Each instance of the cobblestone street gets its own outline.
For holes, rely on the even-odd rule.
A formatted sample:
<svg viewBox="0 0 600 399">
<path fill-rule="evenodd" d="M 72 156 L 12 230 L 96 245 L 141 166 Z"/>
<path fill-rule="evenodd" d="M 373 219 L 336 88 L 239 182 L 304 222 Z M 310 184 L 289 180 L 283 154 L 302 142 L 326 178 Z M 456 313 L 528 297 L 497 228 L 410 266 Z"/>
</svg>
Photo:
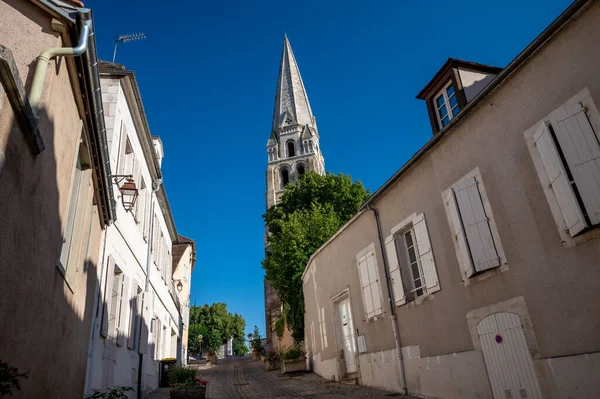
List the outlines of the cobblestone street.
<svg viewBox="0 0 600 399">
<path fill-rule="evenodd" d="M 399 394 L 371 388 L 326 381 L 314 373 L 305 373 L 291 376 L 283 375 L 278 371 L 264 371 L 264 363 L 246 358 L 237 359 L 220 359 L 218 365 L 210 368 L 201 367 L 198 374 L 203 378 L 209 381 L 207 393 L 207 399 L 256 399 L 279 398 L 291 399 L 300 398 L 332 398 L 336 399 L 349 398 L 370 398 L 403 397 Z M 168 389 L 163 389 L 150 395 L 149 399 L 168 399 Z M 403 398 L 412 399 L 407 396 Z"/>
</svg>

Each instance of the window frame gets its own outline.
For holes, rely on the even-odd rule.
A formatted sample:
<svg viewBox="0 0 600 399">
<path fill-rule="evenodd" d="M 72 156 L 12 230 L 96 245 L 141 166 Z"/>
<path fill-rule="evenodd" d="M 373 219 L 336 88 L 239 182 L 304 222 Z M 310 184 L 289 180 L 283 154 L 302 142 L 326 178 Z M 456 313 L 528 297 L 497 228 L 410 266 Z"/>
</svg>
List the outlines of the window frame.
<svg viewBox="0 0 600 399">
<path fill-rule="evenodd" d="M 396 233 L 402 235 L 403 246 L 405 251 L 408 269 L 411 277 L 411 285 L 412 289 L 408 292 L 414 296 L 414 299 L 427 295 L 427 290 L 419 252 L 418 241 L 411 222 L 401 233 Z M 413 245 L 412 246 L 414 254 L 417 270 L 420 275 L 418 279 L 421 283 L 421 286 L 417 288 L 415 282 L 416 279 L 413 270 L 413 263 L 410 259 L 409 248 L 410 250 L 406 237 L 410 233 Z M 423 291 L 419 296 L 418 292 L 419 290 Z"/>
<path fill-rule="evenodd" d="M 444 129 L 450 122 L 454 118 L 460 113 L 461 109 L 456 85 L 454 84 L 453 80 L 449 80 L 444 87 L 433 96 L 432 101 L 433 110 L 435 114 L 438 125 L 440 130 Z M 448 122 L 445 126 L 442 121 L 445 118 L 441 117 L 439 110 L 445 105 L 447 112 Z M 442 96 L 444 101 L 442 105 L 438 107 L 437 99 Z M 456 100 L 456 103 L 454 107 L 451 106 L 450 100 L 453 96 Z M 452 96 L 448 96 L 447 90 L 452 87 L 454 91 Z M 453 114 L 453 110 L 457 107 L 458 111 L 456 115 Z"/>
<path fill-rule="evenodd" d="M 556 194 L 551 187 L 548 173 L 536 144 L 534 141 L 534 136 L 539 129 L 540 125 L 551 121 L 556 113 L 564 107 L 574 106 L 579 103 L 583 106 L 588 121 L 597 139 L 600 140 L 600 113 L 596 104 L 587 87 L 574 95 L 524 132 L 524 137 L 538 178 L 543 190 L 553 218 L 558 230 L 560 238 L 559 244 L 564 248 L 569 248 L 587 241 L 592 238 L 596 234 L 600 224 L 589 224 L 585 221 L 585 228 L 579 232 L 571 236 L 564 218 L 563 210 L 559 204 Z M 575 177 L 572 183 L 579 188 L 580 183 Z M 579 208 L 578 210 L 583 213 L 580 203 L 580 198 L 576 198 Z M 556 150 L 562 152 L 562 148 L 554 142 Z M 560 159 L 560 164 L 565 168 L 564 159 Z M 553 131 L 558 126 L 552 125 Z"/>
</svg>

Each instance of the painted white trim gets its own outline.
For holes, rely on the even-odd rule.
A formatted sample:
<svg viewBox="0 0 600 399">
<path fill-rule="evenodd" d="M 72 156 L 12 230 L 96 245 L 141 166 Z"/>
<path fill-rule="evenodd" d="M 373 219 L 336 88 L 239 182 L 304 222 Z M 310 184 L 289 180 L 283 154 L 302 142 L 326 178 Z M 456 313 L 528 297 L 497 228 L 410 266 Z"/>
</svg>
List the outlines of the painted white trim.
<svg viewBox="0 0 600 399">
<path fill-rule="evenodd" d="M 415 220 L 418 216 L 416 212 L 413 212 L 413 213 L 401 222 L 397 224 L 393 227 L 391 229 L 391 234 L 393 235 L 400 231 L 404 229 Z"/>
</svg>

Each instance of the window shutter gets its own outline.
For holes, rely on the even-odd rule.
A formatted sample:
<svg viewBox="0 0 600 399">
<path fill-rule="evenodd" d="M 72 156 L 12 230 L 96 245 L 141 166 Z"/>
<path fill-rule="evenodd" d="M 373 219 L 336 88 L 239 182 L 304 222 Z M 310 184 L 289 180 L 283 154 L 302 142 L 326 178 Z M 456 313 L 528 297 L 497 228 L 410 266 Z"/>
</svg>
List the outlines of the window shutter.
<svg viewBox="0 0 600 399">
<path fill-rule="evenodd" d="M 478 186 L 477 180 L 473 177 L 465 180 L 458 184 L 454 188 L 460 216 L 464 227 L 475 271 L 480 272 L 496 267 L 500 265 L 500 260 L 493 239 L 489 225 L 488 217 L 485 213 Z"/>
<path fill-rule="evenodd" d="M 366 255 L 359 258 L 359 273 L 362 287 L 364 305 L 366 314 L 368 319 L 374 316 L 373 304 L 368 272 L 367 267 Z"/>
<path fill-rule="evenodd" d="M 600 223 L 600 145 L 599 140 L 592 127 L 581 102 L 573 105 L 561 107 L 552 117 L 553 126 L 556 126 L 555 133 L 558 141 L 577 186 L 592 226 Z"/>
<path fill-rule="evenodd" d="M 127 311 L 130 307 L 129 305 L 130 301 L 130 297 L 129 293 L 130 287 L 130 278 L 123 273 L 123 282 L 122 293 L 120 299 L 120 305 L 121 307 L 119 317 L 118 330 L 117 341 L 117 345 L 122 346 L 125 341 L 125 336 L 128 332 L 128 317 L 129 315 Z"/>
<path fill-rule="evenodd" d="M 398 307 L 406 302 L 406 298 L 400 271 L 394 235 L 392 234 L 385 239 L 385 246 L 388 265 L 395 301 L 395 303 Z"/>
<path fill-rule="evenodd" d="M 383 312 L 381 301 L 381 295 L 376 266 L 375 260 L 375 256 L 373 252 L 369 252 L 367 255 L 366 260 L 368 268 L 369 279 L 371 288 L 371 292 L 373 304 L 373 309 L 375 317 Z"/>
<path fill-rule="evenodd" d="M 444 200 L 446 204 L 447 214 L 449 221 L 450 228 L 454 238 L 458 253 L 458 259 L 462 274 L 465 279 L 469 278 L 474 274 L 474 270 L 466 239 L 462 222 L 459 214 L 455 195 L 453 190 L 449 189 L 447 194 Z"/>
<path fill-rule="evenodd" d="M 427 228 L 423 212 L 413 220 L 413 229 L 416 235 L 416 239 L 421 265 L 423 271 L 426 288 L 428 293 L 432 293 L 440 289 L 435 263 Z"/>
<path fill-rule="evenodd" d="M 108 264 L 107 275 L 104 292 L 103 308 L 102 321 L 101 326 L 100 333 L 104 338 L 108 337 L 109 317 L 109 313 L 110 299 L 112 295 L 113 284 L 114 280 L 114 274 L 115 262 L 112 256 L 108 256 Z"/>
<path fill-rule="evenodd" d="M 138 294 L 138 284 L 134 279 L 131 289 L 128 301 L 131 305 L 130 318 L 129 333 L 128 337 L 127 346 L 130 349 L 134 349 L 138 334 L 139 334 L 139 312 L 140 308 L 139 303 L 140 294 Z"/>
<path fill-rule="evenodd" d="M 142 305 L 140 309 L 143 309 L 143 316 L 140 328 L 140 344 L 138 348 L 138 353 L 143 354 L 148 353 L 148 347 L 149 331 L 148 324 L 152 321 L 149 318 L 150 313 L 148 309 L 147 300 L 148 302 L 149 297 L 148 293 L 142 292 L 141 297 Z"/>
<path fill-rule="evenodd" d="M 549 181 L 541 184 L 548 184 L 555 196 L 563 217 L 567 229 L 570 236 L 574 236 L 585 228 L 585 220 L 582 213 L 570 183 L 551 134 L 546 124 L 542 122 L 539 128 L 533 136 L 534 143 L 538 151 L 548 177 Z"/>
</svg>

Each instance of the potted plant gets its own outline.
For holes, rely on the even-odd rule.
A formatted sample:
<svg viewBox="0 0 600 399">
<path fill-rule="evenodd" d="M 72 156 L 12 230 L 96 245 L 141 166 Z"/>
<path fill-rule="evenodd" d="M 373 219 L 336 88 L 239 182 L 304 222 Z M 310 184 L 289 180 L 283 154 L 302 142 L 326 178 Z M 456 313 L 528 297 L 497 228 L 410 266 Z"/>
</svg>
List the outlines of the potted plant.
<svg viewBox="0 0 600 399">
<path fill-rule="evenodd" d="M 188 367 L 173 367 L 168 374 L 170 388 L 170 399 L 205 399 L 206 395 L 206 387 L 208 381 L 198 377 L 196 377 L 196 369 Z"/>
<path fill-rule="evenodd" d="M 281 368 L 282 374 L 293 372 L 304 371 L 306 370 L 306 359 L 305 352 L 298 347 L 290 348 L 287 352 L 280 353 L 281 363 Z"/>
<path fill-rule="evenodd" d="M 280 359 L 278 354 L 274 352 L 267 352 L 264 357 L 265 367 L 265 371 L 269 371 L 279 369 L 280 367 Z"/>
<path fill-rule="evenodd" d="M 212 364 L 217 364 L 217 358 L 216 354 L 214 350 L 210 350 L 207 354 L 207 358 L 206 356 L 207 362 L 208 362 Z"/>
</svg>

